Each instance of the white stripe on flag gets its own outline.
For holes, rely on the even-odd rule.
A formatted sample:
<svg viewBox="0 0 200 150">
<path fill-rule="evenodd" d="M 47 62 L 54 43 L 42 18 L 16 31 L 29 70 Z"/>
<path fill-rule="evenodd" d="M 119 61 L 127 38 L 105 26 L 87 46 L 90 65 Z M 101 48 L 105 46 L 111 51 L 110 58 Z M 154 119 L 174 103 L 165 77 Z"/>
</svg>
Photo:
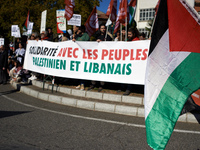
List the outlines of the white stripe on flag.
<svg viewBox="0 0 200 150">
<path fill-rule="evenodd" d="M 145 82 L 145 119 L 146 119 L 154 104 L 162 88 L 170 75 L 176 68 L 190 53 L 191 52 L 169 52 L 169 30 L 167 30 L 158 43 L 158 44 L 148 58 L 147 62 L 147 66 Z"/>
</svg>

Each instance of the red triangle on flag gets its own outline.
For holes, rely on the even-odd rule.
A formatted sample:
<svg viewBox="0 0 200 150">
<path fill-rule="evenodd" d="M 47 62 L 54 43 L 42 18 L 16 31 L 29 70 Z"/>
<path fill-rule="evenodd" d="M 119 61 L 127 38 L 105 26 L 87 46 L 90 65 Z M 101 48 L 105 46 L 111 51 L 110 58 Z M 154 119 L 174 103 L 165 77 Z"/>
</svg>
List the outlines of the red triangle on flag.
<svg viewBox="0 0 200 150">
<path fill-rule="evenodd" d="M 191 52 L 200 53 L 200 18 L 194 9 L 187 4 L 184 0 L 168 0 L 168 13 L 169 33 L 169 41 L 170 51 L 184 51 Z"/>
</svg>

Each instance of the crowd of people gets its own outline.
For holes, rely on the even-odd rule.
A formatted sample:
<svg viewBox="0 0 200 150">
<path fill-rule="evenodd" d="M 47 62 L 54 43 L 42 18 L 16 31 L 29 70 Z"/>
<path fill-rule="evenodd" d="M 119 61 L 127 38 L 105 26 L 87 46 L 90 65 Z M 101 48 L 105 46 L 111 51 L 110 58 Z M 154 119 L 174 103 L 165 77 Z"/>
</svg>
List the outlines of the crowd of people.
<svg viewBox="0 0 200 150">
<path fill-rule="evenodd" d="M 67 32 L 63 34 L 58 36 L 57 40 L 55 40 L 54 35 L 52 31 L 52 28 L 48 28 L 40 34 L 36 32 L 32 32 L 32 33 L 26 42 L 22 43 L 19 38 L 15 43 L 11 42 L 8 48 L 6 49 L 5 45 L 1 45 L 0 50 L 0 84 L 5 84 L 9 81 L 10 82 L 20 82 L 27 83 L 29 78 L 29 80 L 34 80 L 38 78 L 43 80 L 43 76 L 42 75 L 35 72 L 32 72 L 23 68 L 24 59 L 25 55 L 25 49 L 26 45 L 29 40 L 38 40 L 57 41 L 59 42 L 71 40 L 75 42 L 76 41 L 89 41 L 91 40 L 89 36 L 86 31 L 86 29 L 84 25 L 80 26 L 73 26 L 73 32 L 70 28 Z M 146 35 L 143 33 L 140 34 L 137 28 L 129 28 L 127 34 L 127 39 L 126 36 L 126 32 L 125 28 L 124 28 L 116 33 L 115 36 L 109 32 L 106 31 L 106 27 L 103 23 L 99 26 L 99 30 L 95 33 L 93 37 L 95 41 L 99 42 L 104 41 L 130 41 L 145 40 Z M 76 80 L 77 85 L 76 88 L 81 90 L 85 90 L 85 86 L 86 84 L 90 87 L 86 89 L 88 90 L 93 90 L 94 88 L 98 88 L 98 92 L 100 92 L 104 89 L 105 85 L 110 84 L 100 81 L 91 81 L 81 80 L 74 79 L 73 81 L 70 79 L 65 78 L 57 77 L 56 81 L 61 82 L 62 80 L 67 81 L 71 80 L 72 82 Z M 129 95 L 132 89 L 133 89 L 131 84 L 120 84 L 120 88 L 122 88 L 118 90 L 125 89 L 123 95 Z"/>
</svg>

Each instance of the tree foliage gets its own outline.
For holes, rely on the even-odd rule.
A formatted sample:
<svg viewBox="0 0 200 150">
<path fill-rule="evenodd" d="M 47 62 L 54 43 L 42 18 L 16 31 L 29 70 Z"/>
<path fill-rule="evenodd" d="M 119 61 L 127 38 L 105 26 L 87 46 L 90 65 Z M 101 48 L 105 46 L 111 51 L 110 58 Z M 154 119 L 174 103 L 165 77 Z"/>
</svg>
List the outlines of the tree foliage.
<svg viewBox="0 0 200 150">
<path fill-rule="evenodd" d="M 0 35 L 2 35 L 8 39 L 11 35 L 11 25 L 18 25 L 20 28 L 21 34 L 22 32 L 22 25 L 26 19 L 29 10 L 30 16 L 29 20 L 34 23 L 33 31 L 35 31 L 40 32 L 41 16 L 42 11 L 47 10 L 47 14 L 46 27 L 52 27 L 54 33 L 58 32 L 57 31 L 56 24 L 56 10 L 65 8 L 64 0 L 1 0 L 0 3 Z M 79 14 L 81 14 L 82 18 L 82 23 L 83 25 L 89 16 L 94 6 L 99 6 L 99 2 L 103 0 L 75 0 L 75 6 L 74 13 Z"/>
</svg>

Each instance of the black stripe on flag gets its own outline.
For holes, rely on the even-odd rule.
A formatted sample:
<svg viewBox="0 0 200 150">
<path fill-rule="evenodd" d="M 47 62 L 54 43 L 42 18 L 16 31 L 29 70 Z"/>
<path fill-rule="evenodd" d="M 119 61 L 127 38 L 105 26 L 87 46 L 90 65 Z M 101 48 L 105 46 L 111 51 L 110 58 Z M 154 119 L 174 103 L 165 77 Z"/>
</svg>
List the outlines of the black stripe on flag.
<svg viewBox="0 0 200 150">
<path fill-rule="evenodd" d="M 168 28 L 168 17 L 167 4 L 167 0 L 161 0 L 157 15 L 155 21 L 152 34 L 150 46 L 149 55 L 151 54 L 151 53 L 154 49 L 158 43 L 161 38 Z"/>
</svg>

